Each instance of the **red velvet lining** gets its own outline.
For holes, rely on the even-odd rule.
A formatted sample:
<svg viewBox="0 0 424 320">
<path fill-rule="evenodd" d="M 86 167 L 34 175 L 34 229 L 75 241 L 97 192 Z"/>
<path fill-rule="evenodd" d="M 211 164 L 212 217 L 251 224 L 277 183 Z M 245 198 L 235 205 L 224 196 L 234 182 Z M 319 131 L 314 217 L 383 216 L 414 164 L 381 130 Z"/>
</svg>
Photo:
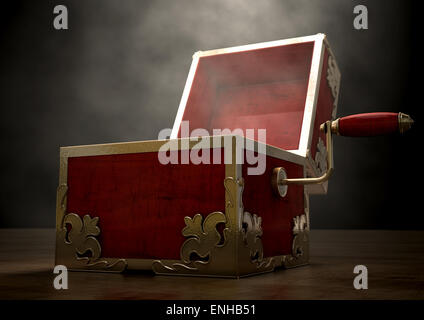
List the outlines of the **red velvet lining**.
<svg viewBox="0 0 424 320">
<path fill-rule="evenodd" d="M 200 57 L 182 120 L 190 120 L 190 129 L 205 128 L 212 134 L 212 129 L 267 129 L 267 143 L 285 149 L 298 149 L 314 43 L 309 42 L 305 43 L 226 54 Z"/>
<path fill-rule="evenodd" d="M 262 225 L 263 233 L 262 240 L 264 251 L 264 256 L 269 257 L 278 255 L 289 254 L 292 252 L 293 228 L 293 217 L 304 214 L 304 195 L 303 186 L 293 185 L 289 185 L 287 195 L 283 198 L 275 195 L 271 187 L 271 177 L 273 168 L 278 167 L 284 167 L 289 178 L 303 177 L 303 167 L 299 165 L 268 156 L 266 162 L 266 172 L 262 175 L 247 175 L 247 169 L 248 165 L 243 165 L 243 176 L 245 180 L 245 186 L 243 194 L 243 198 L 244 210 L 252 214 L 256 214 L 262 218 Z"/>
<path fill-rule="evenodd" d="M 102 248 L 102 257 L 180 259 L 179 251 L 184 240 L 181 231 L 185 225 L 184 216 L 192 217 L 198 213 L 205 215 L 215 211 L 225 212 L 225 190 L 223 184 L 225 173 L 225 164 L 204 165 L 189 164 L 185 165 L 159 164 L 157 152 L 145 153 L 95 156 L 68 158 L 68 192 L 67 211 L 82 215 L 89 214 L 93 217 L 100 217 L 98 224 L 102 232 L 99 237 Z"/>
</svg>

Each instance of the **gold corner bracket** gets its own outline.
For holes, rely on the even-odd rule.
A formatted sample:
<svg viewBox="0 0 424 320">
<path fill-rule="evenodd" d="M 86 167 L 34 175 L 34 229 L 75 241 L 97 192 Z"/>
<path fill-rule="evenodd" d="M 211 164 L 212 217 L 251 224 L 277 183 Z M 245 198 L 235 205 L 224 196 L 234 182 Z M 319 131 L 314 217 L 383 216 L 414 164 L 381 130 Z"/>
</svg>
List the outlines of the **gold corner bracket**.
<svg viewBox="0 0 424 320">
<path fill-rule="evenodd" d="M 325 132 L 326 136 L 326 145 L 328 154 L 327 159 L 327 169 L 324 174 L 319 177 L 313 178 L 293 178 L 289 179 L 286 174 L 285 169 L 281 167 L 274 168 L 271 181 L 272 186 L 275 192 L 282 197 L 286 196 L 287 189 L 287 185 L 292 184 L 303 185 L 316 184 L 320 184 L 326 182 L 330 177 L 334 171 L 333 160 L 332 135 L 332 126 L 336 125 L 335 121 L 327 121 L 320 126 L 321 131 Z"/>
<path fill-rule="evenodd" d="M 92 217 L 87 214 L 82 217 L 74 213 L 69 213 L 66 211 L 67 193 L 68 188 L 66 184 L 61 184 L 57 190 L 57 207 L 56 246 L 55 265 L 61 264 L 66 266 L 70 270 L 81 270 L 103 272 L 115 272 L 119 273 L 126 270 L 128 264 L 125 259 L 105 258 L 101 257 L 101 245 L 97 238 L 100 234 L 100 228 L 98 225 L 99 217 Z"/>
</svg>

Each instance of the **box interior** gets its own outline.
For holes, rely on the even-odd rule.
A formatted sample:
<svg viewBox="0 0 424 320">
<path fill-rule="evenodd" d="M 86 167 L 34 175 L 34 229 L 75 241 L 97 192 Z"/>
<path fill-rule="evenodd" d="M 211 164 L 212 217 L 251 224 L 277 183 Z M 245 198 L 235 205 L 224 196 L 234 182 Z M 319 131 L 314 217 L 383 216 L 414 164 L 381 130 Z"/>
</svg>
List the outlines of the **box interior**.
<svg viewBox="0 0 424 320">
<path fill-rule="evenodd" d="M 212 129 L 241 129 L 240 134 L 246 135 L 246 129 L 254 129 L 255 136 L 250 138 L 287 150 L 298 150 L 308 85 L 314 42 L 296 44 L 214 55 L 200 57 L 186 104 L 182 120 L 189 121 L 190 131 L 200 127 L 206 129 L 210 134 L 214 134 Z M 266 129 L 266 141 L 257 135 L 257 129 Z M 178 136 L 185 137 L 182 133 L 180 126 Z"/>
</svg>

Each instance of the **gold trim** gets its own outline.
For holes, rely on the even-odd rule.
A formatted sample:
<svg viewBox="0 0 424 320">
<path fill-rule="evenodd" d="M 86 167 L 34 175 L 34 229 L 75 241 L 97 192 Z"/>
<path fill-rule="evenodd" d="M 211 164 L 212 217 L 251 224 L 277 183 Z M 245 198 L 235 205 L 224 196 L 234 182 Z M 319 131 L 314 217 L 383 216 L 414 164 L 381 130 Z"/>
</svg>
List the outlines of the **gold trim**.
<svg viewBox="0 0 424 320">
<path fill-rule="evenodd" d="M 239 187 L 239 198 L 238 215 L 242 218 L 241 225 L 239 229 L 238 249 L 238 276 L 244 276 L 273 271 L 275 267 L 275 262 L 273 257 L 268 258 L 264 258 L 262 241 L 261 240 L 263 233 L 261 225 L 262 218 L 255 214 L 251 214 L 245 211 L 242 200 L 242 196 L 244 188 L 244 181 L 242 178 L 236 181 Z"/>
<path fill-rule="evenodd" d="M 398 117 L 399 132 L 402 134 L 411 128 L 414 122 L 414 120 L 408 115 L 401 112 L 399 112 Z"/>
<path fill-rule="evenodd" d="M 330 131 L 331 129 L 332 134 L 340 135 L 339 134 L 339 118 L 337 118 L 337 119 L 331 122 Z"/>
<path fill-rule="evenodd" d="M 276 266 L 287 268 L 292 268 L 309 264 L 309 232 L 310 228 L 309 219 L 309 196 L 307 191 L 305 189 L 304 194 L 304 214 L 297 216 L 293 218 L 293 232 L 292 253 L 288 255 L 284 255 L 275 257 L 274 258 L 276 262 Z"/>
<path fill-rule="evenodd" d="M 200 214 L 196 214 L 193 218 L 185 217 L 185 221 L 186 225 L 181 233 L 187 238 L 183 244 L 180 251 L 181 261 L 168 265 L 164 262 L 160 260 L 153 261 L 152 266 L 153 271 L 158 274 L 170 274 L 174 273 L 183 274 L 215 274 L 218 270 L 223 271 L 227 270 L 226 259 L 227 250 L 218 250 L 225 247 L 231 242 L 231 230 L 225 226 L 222 236 L 218 231 L 217 226 L 221 223 L 228 223 L 225 214 L 221 212 L 213 212 L 204 219 Z M 200 259 L 192 260 L 192 254 L 196 254 Z"/>
<path fill-rule="evenodd" d="M 293 239 L 292 250 L 292 255 L 281 256 L 281 265 L 285 268 L 292 268 L 309 264 L 309 231 L 302 231 L 296 233 Z"/>
<path fill-rule="evenodd" d="M 294 226 L 293 231 L 294 236 L 292 246 L 292 256 L 284 256 L 282 263 L 284 267 L 289 268 L 307 264 L 309 259 L 309 227 L 307 222 L 307 218 L 306 214 L 294 217 L 293 222 Z"/>
<path fill-rule="evenodd" d="M 319 177 L 326 173 L 327 169 L 327 162 L 328 154 L 327 149 L 321 137 L 319 137 L 318 140 L 316 148 L 318 148 L 316 150 L 314 162 L 318 173 L 319 173 Z"/>
<path fill-rule="evenodd" d="M 293 235 L 292 246 L 292 250 L 291 254 L 274 257 L 277 266 L 285 268 L 292 268 L 309 264 L 309 232 L 310 228 L 309 209 L 309 195 L 306 189 L 304 189 L 304 213 L 300 215 L 293 218 L 293 230 L 292 228 Z"/>
<path fill-rule="evenodd" d="M 228 200 L 226 200 L 226 207 L 234 208 L 234 204 L 235 200 L 233 197 L 232 193 L 228 184 L 230 182 L 234 182 L 234 178 L 232 177 L 226 177 L 224 180 L 224 186 L 226 194 L 226 198 L 228 198 Z"/>
<path fill-rule="evenodd" d="M 91 218 L 88 214 L 82 218 L 74 213 L 70 213 L 66 214 L 67 186 L 63 184 L 58 187 L 57 196 L 57 208 L 58 212 L 57 217 L 63 217 L 60 221 L 60 227 L 56 231 L 56 254 L 55 261 L 56 265 L 64 265 L 71 270 L 88 270 L 108 272 L 122 272 L 127 268 L 127 263 L 125 259 L 109 259 L 101 258 L 101 247 L 96 237 L 100 234 L 100 229 L 97 225 L 99 218 L 97 217 Z"/>
</svg>

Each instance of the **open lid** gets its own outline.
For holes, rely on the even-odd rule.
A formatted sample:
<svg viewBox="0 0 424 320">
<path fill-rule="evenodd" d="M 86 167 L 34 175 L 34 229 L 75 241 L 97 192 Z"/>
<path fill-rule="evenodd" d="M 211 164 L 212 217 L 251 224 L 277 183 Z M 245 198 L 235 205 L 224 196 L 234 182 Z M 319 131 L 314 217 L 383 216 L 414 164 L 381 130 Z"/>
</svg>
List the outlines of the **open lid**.
<svg viewBox="0 0 424 320">
<path fill-rule="evenodd" d="M 325 147 L 325 135 L 318 130 L 321 123 L 334 117 L 336 112 L 340 73 L 323 33 L 317 35 L 200 52 L 195 53 L 173 128 L 171 138 L 187 137 L 193 129 L 203 128 L 211 135 L 221 134 L 213 129 L 231 129 L 223 134 L 235 133 L 240 134 L 246 133 L 248 129 L 254 129 L 254 139 L 297 154 L 309 159 L 311 163 L 311 177 L 320 174 L 318 164 L 314 162 L 319 143 Z M 189 121 L 189 130 L 181 130 L 182 121 Z M 258 129 L 266 129 L 266 138 L 258 136 Z"/>
</svg>

